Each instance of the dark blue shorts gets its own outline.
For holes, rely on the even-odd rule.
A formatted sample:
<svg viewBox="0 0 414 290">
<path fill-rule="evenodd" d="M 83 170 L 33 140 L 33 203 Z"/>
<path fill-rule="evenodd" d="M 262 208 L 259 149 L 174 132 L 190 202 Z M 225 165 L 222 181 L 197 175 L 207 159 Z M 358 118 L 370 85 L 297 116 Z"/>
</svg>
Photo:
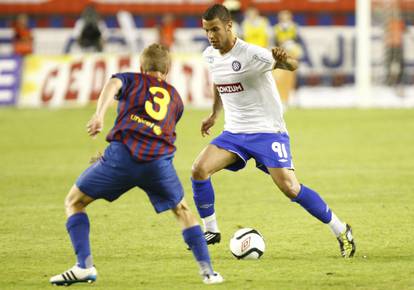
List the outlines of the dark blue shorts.
<svg viewBox="0 0 414 290">
<path fill-rule="evenodd" d="M 111 142 L 106 149 L 103 157 L 88 168 L 81 174 L 76 183 L 77 187 L 85 194 L 95 199 L 103 198 L 109 201 L 113 201 L 129 190 L 134 187 L 138 187 L 145 191 L 157 213 L 174 208 L 183 198 L 183 188 L 179 180 L 173 165 L 173 156 L 169 156 L 161 159 L 149 162 L 138 162 L 133 159 L 125 145 L 119 142 Z"/>
<path fill-rule="evenodd" d="M 290 147 L 289 135 L 286 133 L 260 133 L 250 134 L 232 133 L 225 131 L 213 140 L 211 143 L 221 148 L 234 153 L 241 157 L 238 161 L 228 166 L 226 169 L 234 171 L 237 171 L 245 167 L 248 160 L 252 157 L 256 162 L 256 167 L 268 173 L 267 168 L 283 168 L 294 169 L 293 165 Z"/>
</svg>

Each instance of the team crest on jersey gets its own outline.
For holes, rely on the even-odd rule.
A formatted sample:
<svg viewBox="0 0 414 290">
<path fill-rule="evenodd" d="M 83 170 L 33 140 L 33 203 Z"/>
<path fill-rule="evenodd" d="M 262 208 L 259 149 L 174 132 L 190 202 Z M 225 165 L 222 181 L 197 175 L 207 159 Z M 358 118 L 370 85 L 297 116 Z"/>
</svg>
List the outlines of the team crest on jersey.
<svg viewBox="0 0 414 290">
<path fill-rule="evenodd" d="M 231 84 L 216 84 L 216 87 L 219 93 L 237 93 L 243 91 L 244 91 L 244 89 L 241 83 L 233 83 Z"/>
<path fill-rule="evenodd" d="M 235 71 L 239 71 L 241 68 L 241 63 L 238 61 L 236 60 L 232 62 L 232 69 Z"/>
</svg>

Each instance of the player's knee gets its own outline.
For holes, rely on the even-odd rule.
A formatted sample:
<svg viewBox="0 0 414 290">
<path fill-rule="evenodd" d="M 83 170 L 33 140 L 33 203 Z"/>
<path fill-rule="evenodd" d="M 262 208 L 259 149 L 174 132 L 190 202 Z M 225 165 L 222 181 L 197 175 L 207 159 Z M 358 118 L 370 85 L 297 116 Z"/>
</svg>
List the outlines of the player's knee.
<svg viewBox="0 0 414 290">
<path fill-rule="evenodd" d="M 77 208 L 81 207 L 81 205 L 80 200 L 70 194 L 68 194 L 65 199 L 64 205 L 67 212 L 76 210 Z"/>
<path fill-rule="evenodd" d="M 196 180 L 203 180 L 207 179 L 210 175 L 210 173 L 206 167 L 202 163 L 196 162 L 195 162 L 192 167 L 192 178 Z"/>
<path fill-rule="evenodd" d="M 190 210 L 188 206 L 182 203 L 179 203 L 173 210 L 174 214 L 176 215 L 177 219 L 183 222 L 185 224 L 192 223 L 197 220 L 196 219 Z"/>
<path fill-rule="evenodd" d="M 183 203 L 179 203 L 173 210 L 173 211 L 178 218 L 185 217 L 190 211 L 188 207 L 189 206 L 184 205 Z"/>
<path fill-rule="evenodd" d="M 86 205 L 84 203 L 82 199 L 83 196 L 78 189 L 77 191 L 76 188 L 72 188 L 67 195 L 65 199 L 64 204 L 65 210 L 68 216 L 72 215 L 74 213 L 78 212 L 83 211 Z"/>
<path fill-rule="evenodd" d="M 296 198 L 300 191 L 300 184 L 295 182 L 286 181 L 279 185 L 280 190 L 289 198 L 292 199 L 292 198 Z"/>
</svg>

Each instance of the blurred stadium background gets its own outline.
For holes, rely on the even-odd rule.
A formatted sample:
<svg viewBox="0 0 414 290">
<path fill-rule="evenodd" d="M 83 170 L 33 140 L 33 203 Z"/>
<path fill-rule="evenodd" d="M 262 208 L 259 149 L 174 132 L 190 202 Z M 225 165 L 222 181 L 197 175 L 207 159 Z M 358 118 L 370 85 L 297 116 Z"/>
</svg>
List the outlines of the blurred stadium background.
<svg viewBox="0 0 414 290">
<path fill-rule="evenodd" d="M 197 107 L 208 107 L 211 101 L 210 79 L 199 54 L 208 44 L 200 22 L 201 13 L 215 0 L 74 0 L 70 1 L 54 0 L 0 0 L 0 105 L 28 107 L 59 107 L 76 104 L 82 106 L 96 99 L 104 82 L 113 72 L 138 69 L 138 55 L 144 46 L 157 41 L 167 42 L 174 54 L 171 80 L 182 94 L 187 104 Z M 309 107 L 414 107 L 414 35 L 413 31 L 414 11 L 414 0 L 249 0 L 231 1 L 224 1 L 234 13 L 236 22 L 242 23 L 246 9 L 251 6 L 257 7 L 261 15 L 269 20 L 269 47 L 275 44 L 272 26 L 276 24 L 278 12 L 290 9 L 294 22 L 299 26 L 297 41 L 301 48 L 300 61 L 301 65 L 297 75 L 296 91 L 291 93 L 289 102 L 290 106 Z M 79 38 L 81 34 L 79 19 L 85 16 L 85 9 L 89 6 L 95 11 L 102 37 L 101 43 L 88 49 L 82 48 Z"/>
<path fill-rule="evenodd" d="M 326 228 L 282 195 L 267 176 L 259 173 L 252 162 L 237 174 L 224 171 L 214 175 L 218 213 L 224 242 L 211 248 L 215 267 L 228 280 L 213 289 L 414 289 L 414 245 L 411 238 L 414 233 L 414 72 L 414 0 L 249 0 L 227 1 L 238 23 L 239 35 L 246 10 L 252 5 L 258 8 L 268 26 L 268 46 L 275 45 L 274 28 L 280 11 L 289 9 L 298 28 L 300 69 L 297 74 L 296 89 L 291 91 L 286 117 L 299 179 L 318 190 L 337 213 L 353 226 L 358 247 L 356 258 L 350 260 L 339 259 L 336 241 Z M 89 158 L 105 148 L 104 133 L 92 142 L 83 129 L 95 108 L 93 103 L 110 74 L 120 71 L 138 71 L 140 50 L 150 43 L 160 41 L 170 46 L 173 56 L 171 82 L 177 87 L 188 107 L 178 127 L 177 154 L 174 161 L 191 207 L 195 209 L 191 196 L 190 170 L 193 160 L 210 139 L 222 130 L 223 118 L 218 122 L 209 138 L 199 137 L 199 127 L 211 103 L 211 79 L 201 58 L 201 51 L 208 45 L 199 17 L 214 0 L 0 0 L 0 210 L 2 214 L 0 230 L 0 289 L 33 290 L 46 289 L 50 276 L 66 269 L 73 261 L 73 251 L 66 233 L 63 205 L 64 196 L 76 178 L 88 165 Z M 91 241 L 100 277 L 95 289 L 203 289 L 192 260 L 169 214 L 156 216 L 142 191 L 134 190 L 113 204 L 99 201 L 87 210 L 91 220 Z M 267 249 L 263 258 L 253 264 L 236 261 L 228 250 L 228 240 L 239 227 L 255 227 L 265 235 Z M 109 110 L 105 132 L 109 130 L 116 110 Z M 100 29 L 84 30 L 90 20 Z M 286 78 L 278 84 L 288 83 Z"/>
</svg>

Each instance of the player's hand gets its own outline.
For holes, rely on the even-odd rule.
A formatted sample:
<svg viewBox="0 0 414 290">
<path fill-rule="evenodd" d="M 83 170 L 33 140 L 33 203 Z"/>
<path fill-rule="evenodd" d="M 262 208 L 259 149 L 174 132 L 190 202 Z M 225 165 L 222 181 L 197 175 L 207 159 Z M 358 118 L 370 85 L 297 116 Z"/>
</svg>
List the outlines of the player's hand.
<svg viewBox="0 0 414 290">
<path fill-rule="evenodd" d="M 94 114 L 90 120 L 87 124 L 87 131 L 88 135 L 94 138 L 95 138 L 97 134 L 98 134 L 102 131 L 103 125 L 103 119 Z"/>
<path fill-rule="evenodd" d="M 102 158 L 103 156 L 101 152 L 97 152 L 97 154 L 96 155 L 91 157 L 89 161 L 90 164 L 93 164 Z"/>
<path fill-rule="evenodd" d="M 273 48 L 272 49 L 272 54 L 275 61 L 281 63 L 285 63 L 287 61 L 288 57 L 288 55 L 284 49 L 280 47 L 275 47 Z"/>
<path fill-rule="evenodd" d="M 206 135 L 210 135 L 210 128 L 214 126 L 216 118 L 214 115 L 210 115 L 210 116 L 202 121 L 201 129 L 201 133 L 204 138 Z"/>
</svg>

